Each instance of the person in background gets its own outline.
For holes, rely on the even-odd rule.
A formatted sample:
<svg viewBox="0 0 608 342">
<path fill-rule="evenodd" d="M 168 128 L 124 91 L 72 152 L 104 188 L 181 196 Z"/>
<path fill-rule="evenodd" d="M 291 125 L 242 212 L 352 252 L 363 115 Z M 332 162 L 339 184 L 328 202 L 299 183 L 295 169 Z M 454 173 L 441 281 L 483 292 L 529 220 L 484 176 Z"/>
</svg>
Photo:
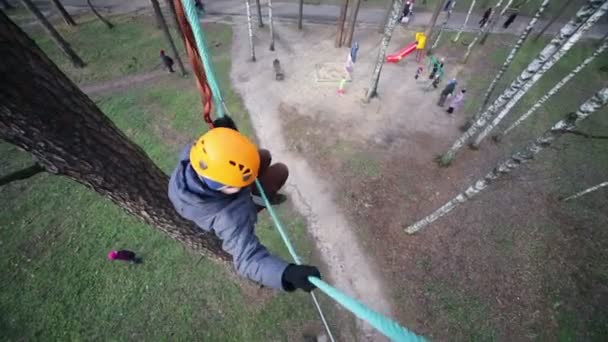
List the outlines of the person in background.
<svg viewBox="0 0 608 342">
<path fill-rule="evenodd" d="M 415 75 L 415 79 L 416 81 L 423 72 L 424 68 L 424 66 L 422 64 L 419 64 L 416 71 Z"/>
<path fill-rule="evenodd" d="M 483 28 L 489 19 L 490 16 L 492 12 L 492 7 L 489 7 L 484 13 L 481 20 L 479 22 L 480 28 Z"/>
<path fill-rule="evenodd" d="M 519 13 L 515 12 L 511 14 L 510 14 L 506 21 L 504 22 L 503 27 L 505 29 L 506 29 L 513 23 L 516 18 L 518 14 Z"/>
<path fill-rule="evenodd" d="M 173 59 L 166 55 L 164 50 L 161 50 L 160 52 L 160 56 L 163 64 L 166 69 L 167 69 L 169 73 L 173 73 L 174 72 L 173 67 L 174 63 Z"/>
<path fill-rule="evenodd" d="M 462 89 L 452 100 L 450 103 L 449 107 L 446 112 L 449 114 L 451 114 L 461 106 L 464 100 L 466 89 Z"/>
<path fill-rule="evenodd" d="M 447 97 L 452 95 L 455 89 L 457 84 L 457 80 L 454 78 L 448 82 L 442 91 L 440 95 L 440 97 L 438 103 L 439 106 L 443 107 L 447 98 Z"/>
</svg>

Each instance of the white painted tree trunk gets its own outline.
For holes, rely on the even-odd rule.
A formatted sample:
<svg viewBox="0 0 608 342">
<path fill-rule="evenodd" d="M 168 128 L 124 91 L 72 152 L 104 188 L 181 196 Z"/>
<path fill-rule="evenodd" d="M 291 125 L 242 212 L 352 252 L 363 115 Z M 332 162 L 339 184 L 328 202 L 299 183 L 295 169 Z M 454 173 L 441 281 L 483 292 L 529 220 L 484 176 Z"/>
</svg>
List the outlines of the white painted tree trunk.
<svg viewBox="0 0 608 342">
<path fill-rule="evenodd" d="M 536 24 L 541 15 L 547 7 L 550 0 L 544 0 L 527 26 L 520 36 L 518 40 L 513 48 L 510 52 L 495 78 L 493 80 L 485 93 L 483 101 L 473 121 L 477 119 L 481 114 L 488 104 L 491 97 L 498 83 L 504 74 L 511 64 L 520 49 Z"/>
<path fill-rule="evenodd" d="M 492 170 L 461 193 L 431 214 L 419 221 L 409 226 L 404 230 L 411 235 L 448 213 L 460 204 L 466 202 L 485 189 L 492 183 L 499 178 L 517 168 L 522 164 L 534 159 L 537 154 L 552 144 L 555 140 L 568 131 L 574 129 L 578 123 L 585 119 L 594 112 L 605 106 L 608 102 L 608 87 L 602 89 L 581 105 L 576 112 L 566 115 L 566 117 L 555 124 L 538 138 L 532 141 L 522 150 L 515 153 Z"/>
<path fill-rule="evenodd" d="M 245 0 L 248 26 L 249 41 L 250 47 L 250 51 L 251 59 L 254 63 L 256 61 L 254 44 L 253 37 L 252 16 L 251 11 L 250 0 Z"/>
<path fill-rule="evenodd" d="M 457 42 L 459 39 L 468 22 L 473 9 L 476 2 L 476 0 L 472 0 L 468 11 L 465 17 L 465 19 L 463 23 L 459 29 L 456 35 L 453 39 L 453 42 Z"/>
<path fill-rule="evenodd" d="M 565 201 L 569 201 L 577 198 L 597 190 L 603 187 L 608 186 L 608 181 L 604 182 L 589 188 L 583 191 L 577 193 L 562 200 Z"/>
<path fill-rule="evenodd" d="M 399 18 L 404 5 L 404 0 L 393 0 L 393 6 L 391 15 L 388 20 L 385 27 L 375 66 L 372 75 L 371 83 L 365 98 L 365 102 L 368 102 L 377 95 L 377 89 L 382 68 L 385 61 L 386 52 L 388 48 L 394 29 Z"/>
<path fill-rule="evenodd" d="M 274 45 L 275 41 L 274 32 L 274 27 L 272 11 L 272 0 L 268 0 L 268 15 L 270 35 L 271 42 L 270 45 L 270 51 L 274 51 Z"/>
<path fill-rule="evenodd" d="M 499 140 L 519 125 L 528 118 L 550 98 L 554 95 L 567 83 L 589 64 L 599 55 L 605 51 L 608 47 L 608 36 L 603 39 L 602 45 L 595 50 L 593 54 L 586 59 L 566 76 L 561 80 L 549 91 L 539 100 L 524 114 L 519 118 L 501 134 L 496 138 Z"/>
<path fill-rule="evenodd" d="M 508 0 L 507 4 L 504 6 L 500 13 L 499 17 L 502 17 L 504 14 L 508 9 L 510 7 L 514 0 Z"/>
<path fill-rule="evenodd" d="M 448 165 L 453 159 L 456 153 L 476 134 L 478 130 L 485 126 L 487 122 L 497 110 L 505 105 L 533 76 L 556 51 L 590 18 L 599 8 L 608 6 L 608 2 L 604 0 L 588 0 L 587 4 L 578 10 L 574 18 L 564 25 L 560 31 L 528 66 L 494 102 L 491 106 L 484 111 L 472 124 L 466 132 L 455 141 L 448 151 L 443 154 L 439 161 L 441 165 Z"/>
<path fill-rule="evenodd" d="M 608 11 L 608 1 L 606 1 L 605 5 L 596 11 L 579 29 L 575 34 L 570 37 L 562 47 L 545 62 L 539 71 L 535 73 L 529 81 L 523 85 L 515 95 L 511 98 L 500 112 L 489 124 L 485 126 L 481 133 L 477 136 L 473 143 L 474 148 L 479 146 L 479 145 L 487 136 L 508 114 L 511 110 L 528 91 L 539 79 L 565 55 L 582 36 L 586 32 Z"/>
<path fill-rule="evenodd" d="M 442 24 L 436 38 L 431 47 L 431 49 L 435 49 L 439 42 L 443 32 L 451 16 L 454 7 L 457 1 L 458 0 L 454 0 L 449 8 L 446 16 L 445 19 Z"/>
<path fill-rule="evenodd" d="M 497 18 L 496 14 L 498 10 L 494 10 L 491 14 L 489 19 L 485 26 L 478 31 L 478 33 L 473 40 L 467 47 L 467 50 L 463 58 L 463 63 L 467 63 L 466 62 L 471 53 L 472 49 L 483 35 L 490 31 L 493 26 L 492 24 L 495 20 Z M 502 4 L 503 0 L 499 0 L 493 8 L 498 9 Z"/>
</svg>

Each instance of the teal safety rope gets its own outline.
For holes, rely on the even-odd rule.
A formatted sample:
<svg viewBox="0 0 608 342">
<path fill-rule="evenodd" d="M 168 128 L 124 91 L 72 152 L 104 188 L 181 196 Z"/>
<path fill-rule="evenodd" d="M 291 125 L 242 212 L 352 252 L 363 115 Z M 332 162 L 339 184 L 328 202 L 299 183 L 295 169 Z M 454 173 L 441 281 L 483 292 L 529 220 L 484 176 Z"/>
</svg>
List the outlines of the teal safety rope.
<svg viewBox="0 0 608 342">
<path fill-rule="evenodd" d="M 411 342 L 426 341 L 426 339 L 417 335 L 402 327 L 396 322 L 369 308 L 355 299 L 350 297 L 318 278 L 314 277 L 309 277 L 309 281 L 315 285 L 320 290 L 339 303 L 358 317 L 374 327 L 392 340 L 402 342 Z M 213 94 L 218 117 L 223 117 L 225 104 L 222 98 L 212 65 L 209 56 L 207 52 L 204 33 L 200 26 L 198 15 L 193 0 L 182 0 L 182 4 L 184 8 L 186 16 L 194 34 L 195 39 L 205 70 L 208 82 Z M 267 209 L 278 231 L 295 263 L 301 264 L 301 260 L 287 235 L 283 226 L 276 213 L 272 207 L 259 181 L 256 179 L 256 185 L 259 191 Z M 331 340 L 334 341 L 333 337 L 315 296 L 312 292 L 311 294 Z"/>
</svg>

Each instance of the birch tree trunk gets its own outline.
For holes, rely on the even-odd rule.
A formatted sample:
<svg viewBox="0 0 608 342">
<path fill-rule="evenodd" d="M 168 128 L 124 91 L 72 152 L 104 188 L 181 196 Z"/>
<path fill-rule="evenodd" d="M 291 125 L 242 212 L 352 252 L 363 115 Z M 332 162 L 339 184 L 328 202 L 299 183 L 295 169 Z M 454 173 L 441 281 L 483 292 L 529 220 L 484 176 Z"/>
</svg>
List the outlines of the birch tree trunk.
<svg viewBox="0 0 608 342">
<path fill-rule="evenodd" d="M 354 0 L 354 8 L 353 8 L 349 22 L 349 25 L 347 34 L 344 40 L 343 44 L 349 47 L 351 46 L 355 28 L 357 18 L 359 9 L 360 8 L 361 0 Z"/>
<path fill-rule="evenodd" d="M 383 19 L 378 27 L 378 33 L 383 33 L 384 31 L 385 26 L 389 19 L 392 12 L 392 1 L 390 1 L 387 6 L 386 11 L 384 15 Z M 472 0 L 474 1 L 476 0 Z"/>
<path fill-rule="evenodd" d="M 472 147 L 477 148 L 483 139 L 507 116 L 510 111 L 537 81 L 563 57 L 582 36 L 587 31 L 608 11 L 608 0 L 604 5 L 594 13 L 576 33 L 570 37 L 562 47 L 545 62 L 539 71 L 535 73 L 529 81 L 523 85 L 513 97 L 505 104 L 503 109 L 494 118 L 491 122 L 484 127 L 482 131 L 473 142 Z"/>
<path fill-rule="evenodd" d="M 366 95 L 364 102 L 368 103 L 373 97 L 377 96 L 377 89 L 382 68 L 384 63 L 387 50 L 396 24 L 399 19 L 401 10 L 403 7 L 403 0 L 393 0 L 393 10 L 391 16 L 386 24 L 375 66 L 372 75 L 371 83 Z"/>
<path fill-rule="evenodd" d="M 274 51 L 275 49 L 274 45 L 275 41 L 274 32 L 274 25 L 272 11 L 272 0 L 268 0 L 268 18 L 269 22 L 270 38 L 271 42 L 270 43 L 270 51 Z"/>
<path fill-rule="evenodd" d="M 443 7 L 444 3 L 443 1 L 437 1 L 437 3 L 432 15 L 431 19 L 429 23 L 429 27 L 427 27 L 425 34 L 429 42 L 431 42 L 433 38 L 434 29 L 436 25 L 436 22 L 441 11 Z M 431 44 L 428 44 L 426 50 L 427 54 L 431 49 Z M 401 7 L 402 9 L 405 7 Z"/>
<path fill-rule="evenodd" d="M 182 75 L 186 75 L 186 71 L 178 51 L 165 20 L 160 7 L 158 0 L 150 0 L 153 6 L 154 11 L 159 21 L 159 23 L 167 41 L 169 44 L 175 59 L 177 62 L 179 68 Z"/>
<path fill-rule="evenodd" d="M 476 2 L 476 0 L 472 0 L 464 21 L 453 40 L 453 42 L 457 42 L 459 39 L 468 22 L 473 9 Z"/>
<path fill-rule="evenodd" d="M 600 6 L 608 6 L 608 2 L 604 0 L 590 0 L 576 13 L 575 17 L 565 24 L 557 35 L 548 44 L 507 89 L 475 120 L 465 133 L 455 141 L 448 151 L 445 152 L 439 159 L 439 164 L 443 166 L 449 165 L 458 151 L 482 128 L 497 110 L 505 105 L 533 76 L 556 51 L 587 21 Z"/>
<path fill-rule="evenodd" d="M 604 182 L 589 188 L 583 191 L 577 193 L 562 200 L 565 201 L 569 201 L 575 199 L 592 192 L 597 190 L 603 187 L 608 186 L 608 181 Z"/>
<path fill-rule="evenodd" d="M 337 24 L 337 31 L 336 36 L 335 47 L 338 48 L 342 46 L 342 44 L 344 33 L 344 26 L 345 24 L 348 7 L 349 0 L 343 0 L 343 4 L 340 8 L 340 13 Z"/>
<path fill-rule="evenodd" d="M 87 4 L 90 9 L 93 13 L 101 22 L 105 24 L 108 29 L 112 29 L 114 26 L 110 21 L 106 19 L 98 13 L 98 12 L 94 7 L 91 2 L 91 0 L 87 0 Z"/>
<path fill-rule="evenodd" d="M 298 19 L 298 29 L 301 30 L 302 30 L 303 10 L 303 1 L 305 0 L 299 0 L 299 4 Z"/>
<path fill-rule="evenodd" d="M 493 28 L 496 17 L 496 14 L 501 5 L 504 0 L 499 0 L 494 7 L 496 10 L 492 12 L 487 22 L 484 27 L 479 30 L 478 33 L 468 46 L 462 62 L 464 64 L 466 63 L 471 53 L 472 49 L 476 44 L 482 36 L 483 36 Z"/>
<path fill-rule="evenodd" d="M 221 241 L 213 235 L 200 230 L 192 223 L 180 217 L 170 203 L 167 192 L 168 176 L 159 169 L 140 147 L 131 142 L 69 78 L 0 10 L 0 53 L 2 60 L 0 67 L 3 85 L 0 89 L 0 139 L 17 146 L 33 155 L 37 161 L 47 172 L 69 178 L 95 191 L 130 213 L 163 232 L 172 238 L 195 250 L 215 259 L 229 260 L 230 256 L 221 250 Z"/>
<path fill-rule="evenodd" d="M 608 47 L 608 36 L 605 36 L 602 41 L 602 44 L 595 50 L 593 54 L 586 59 L 566 76 L 561 80 L 539 100 L 524 114 L 519 118 L 501 134 L 497 135 L 495 138 L 496 141 L 500 141 L 502 137 L 518 126 L 528 118 L 550 98 L 554 95 L 567 83 L 589 64 L 599 55 L 605 51 Z"/>
<path fill-rule="evenodd" d="M 77 68 L 81 68 L 85 66 L 85 64 L 82 59 L 78 56 L 68 43 L 51 24 L 38 9 L 31 0 L 21 0 L 22 4 L 33 14 L 41 25 L 61 51 L 68 57 L 73 65 Z"/>
<path fill-rule="evenodd" d="M 252 16 L 250 6 L 250 0 L 245 0 L 247 17 L 248 27 L 249 41 L 250 49 L 251 61 L 256 62 L 255 51 L 253 37 Z"/>
<path fill-rule="evenodd" d="M 71 16 L 64 7 L 59 0 L 51 0 L 54 6 L 60 14 L 65 23 L 69 26 L 76 26 L 76 23 Z"/>
<path fill-rule="evenodd" d="M 262 12 L 261 7 L 260 0 L 255 0 L 256 4 L 258 21 L 258 26 L 261 28 L 265 27 L 264 26 L 262 16 Z"/>
<path fill-rule="evenodd" d="M 531 32 L 533 28 L 546 8 L 551 0 L 544 0 L 527 26 L 510 52 L 502 66 L 499 70 L 498 73 L 489 86 L 485 94 L 481 105 L 477 113 L 473 119 L 473 121 L 477 120 L 488 104 L 491 97 L 498 83 L 509 67 L 520 49 Z"/>
<path fill-rule="evenodd" d="M 580 106 L 576 112 L 566 115 L 566 117 L 555 124 L 538 138 L 532 141 L 522 150 L 515 153 L 508 159 L 504 161 L 468 188 L 428 216 L 417 222 L 409 226 L 404 230 L 408 233 L 413 234 L 451 211 L 459 205 L 471 199 L 485 189 L 492 183 L 503 175 L 507 174 L 518 167 L 522 164 L 534 159 L 537 154 L 549 146 L 558 138 L 562 135 L 575 128 L 577 124 L 584 120 L 591 114 L 605 106 L 608 102 L 608 88 L 603 88 Z"/>
<path fill-rule="evenodd" d="M 457 1 L 458 0 L 454 0 L 451 4 L 448 10 L 446 17 L 441 26 L 436 38 L 435 39 L 431 47 L 431 49 L 435 49 L 437 46 L 439 42 L 443 32 L 451 16 L 454 7 Z"/>
</svg>

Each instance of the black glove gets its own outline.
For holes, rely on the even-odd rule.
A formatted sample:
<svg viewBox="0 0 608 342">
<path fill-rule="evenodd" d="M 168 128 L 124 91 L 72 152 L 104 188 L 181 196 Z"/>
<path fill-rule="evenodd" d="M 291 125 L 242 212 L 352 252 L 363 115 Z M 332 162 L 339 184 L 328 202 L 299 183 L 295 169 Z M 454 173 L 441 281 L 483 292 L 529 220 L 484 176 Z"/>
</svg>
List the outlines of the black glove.
<svg viewBox="0 0 608 342">
<path fill-rule="evenodd" d="M 237 127 L 232 118 L 227 115 L 224 115 L 224 116 L 213 121 L 213 124 L 214 128 L 220 127 L 229 128 L 238 131 Z"/>
<path fill-rule="evenodd" d="M 284 290 L 289 292 L 293 291 L 297 289 L 301 289 L 306 292 L 310 292 L 317 287 L 309 282 L 307 278 L 311 276 L 321 279 L 320 271 L 314 266 L 301 265 L 289 264 L 283 273 L 282 278 L 282 283 Z"/>
</svg>

